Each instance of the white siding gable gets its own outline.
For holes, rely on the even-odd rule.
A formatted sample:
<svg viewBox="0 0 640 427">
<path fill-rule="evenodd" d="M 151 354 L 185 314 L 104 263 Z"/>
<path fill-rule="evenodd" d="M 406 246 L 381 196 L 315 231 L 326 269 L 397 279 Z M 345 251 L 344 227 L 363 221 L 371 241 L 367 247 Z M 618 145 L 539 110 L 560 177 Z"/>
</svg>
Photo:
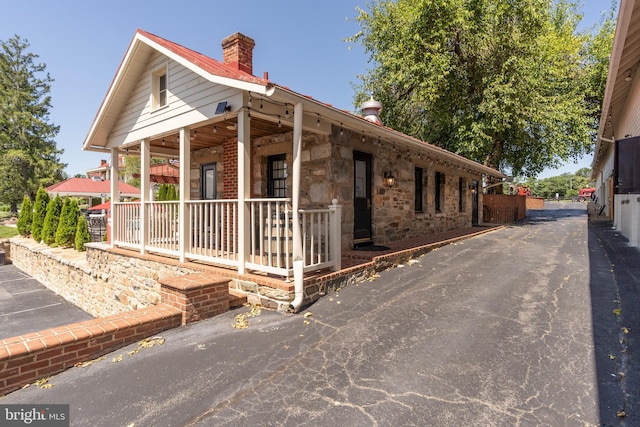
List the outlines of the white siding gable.
<svg viewBox="0 0 640 427">
<path fill-rule="evenodd" d="M 242 93 L 238 89 L 212 83 L 178 63 L 157 52 L 150 59 L 140 76 L 134 90 L 130 93 L 128 102 L 122 110 L 109 136 L 108 147 L 114 147 L 159 135 L 166 132 L 207 120 L 215 116 L 215 110 L 219 101 L 228 101 L 233 106 L 240 106 Z M 168 105 L 154 110 L 152 92 L 153 84 L 153 73 L 167 64 L 168 100 Z"/>
</svg>

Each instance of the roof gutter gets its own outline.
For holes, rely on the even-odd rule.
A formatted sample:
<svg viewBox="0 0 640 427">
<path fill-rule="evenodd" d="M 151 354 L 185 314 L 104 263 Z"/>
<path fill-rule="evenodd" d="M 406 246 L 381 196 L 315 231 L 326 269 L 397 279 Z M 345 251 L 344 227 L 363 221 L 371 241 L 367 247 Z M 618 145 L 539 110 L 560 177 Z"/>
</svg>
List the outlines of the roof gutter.
<svg viewBox="0 0 640 427">
<path fill-rule="evenodd" d="M 625 42 L 634 8 L 636 1 L 626 0 L 622 0 L 619 9 L 614 38 L 610 59 L 602 106 L 598 132 L 599 137 L 596 143 L 593 160 L 591 166 L 592 171 L 596 169 L 600 157 L 601 145 L 598 140 L 602 140 L 608 142 L 604 137 L 610 112 L 613 95 L 615 89 L 617 76 L 622 55 L 625 46 Z"/>
</svg>

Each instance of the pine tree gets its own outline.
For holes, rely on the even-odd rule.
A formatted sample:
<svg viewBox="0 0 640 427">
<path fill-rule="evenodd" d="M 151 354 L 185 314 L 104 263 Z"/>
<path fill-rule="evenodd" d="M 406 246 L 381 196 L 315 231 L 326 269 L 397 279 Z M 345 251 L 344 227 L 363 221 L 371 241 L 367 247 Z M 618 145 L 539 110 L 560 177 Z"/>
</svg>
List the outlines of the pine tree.
<svg viewBox="0 0 640 427">
<path fill-rule="evenodd" d="M 33 214 L 33 206 L 31 200 L 26 195 L 23 200 L 23 201 L 17 223 L 17 228 L 20 235 L 25 237 L 30 235 L 31 231 Z"/>
<path fill-rule="evenodd" d="M 178 196 L 176 192 L 176 189 L 174 185 L 167 184 L 168 187 L 166 196 L 166 200 L 173 201 L 178 200 Z"/>
<path fill-rule="evenodd" d="M 159 189 L 158 192 L 157 200 L 160 201 L 164 201 L 168 199 L 166 197 L 167 193 L 167 185 L 165 184 L 161 184 Z"/>
<path fill-rule="evenodd" d="M 68 197 L 66 197 L 63 205 L 57 230 L 55 236 L 55 242 L 57 246 L 66 248 L 74 246 L 79 212 L 77 202 Z"/>
<path fill-rule="evenodd" d="M 48 194 L 41 186 L 37 193 L 32 224 L 32 237 L 36 242 L 40 242 L 42 239 L 42 232 L 49 202 L 50 198 Z"/>
<path fill-rule="evenodd" d="M 52 200 L 50 202 L 47 207 L 47 212 L 46 214 L 41 237 L 43 242 L 49 245 L 53 244 L 55 241 L 55 237 L 58 226 L 63 205 L 63 202 L 59 195 L 55 195 L 57 196 Z"/>
<path fill-rule="evenodd" d="M 27 51 L 29 43 L 17 35 L 5 42 L 0 41 L 0 104 L 2 111 L 0 115 L 0 177 L 0 201 L 10 204 L 12 213 L 17 211 L 17 205 L 25 194 L 34 200 L 37 189 L 41 186 L 48 186 L 65 178 L 63 170 L 65 166 L 59 159 L 64 150 L 57 149 L 54 139 L 59 131 L 59 127 L 49 122 L 49 111 L 51 107 L 50 89 L 53 79 L 45 72 L 46 66 L 35 62 L 39 56 Z"/>
<path fill-rule="evenodd" d="M 77 228 L 75 236 L 75 249 L 79 251 L 85 251 L 85 244 L 91 241 L 88 225 L 87 219 L 84 215 L 80 215 L 78 219 Z"/>
</svg>

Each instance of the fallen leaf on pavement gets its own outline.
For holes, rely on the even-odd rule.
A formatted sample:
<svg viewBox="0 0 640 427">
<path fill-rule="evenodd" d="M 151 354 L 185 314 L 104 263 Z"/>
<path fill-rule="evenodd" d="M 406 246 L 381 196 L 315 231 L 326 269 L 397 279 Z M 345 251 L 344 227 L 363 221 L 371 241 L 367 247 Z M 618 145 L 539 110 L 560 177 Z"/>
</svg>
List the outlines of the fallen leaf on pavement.
<svg viewBox="0 0 640 427">
<path fill-rule="evenodd" d="M 106 357 L 104 356 L 102 356 L 98 358 L 93 360 L 75 363 L 74 367 L 86 367 L 92 365 L 92 364 L 105 359 Z"/>
</svg>

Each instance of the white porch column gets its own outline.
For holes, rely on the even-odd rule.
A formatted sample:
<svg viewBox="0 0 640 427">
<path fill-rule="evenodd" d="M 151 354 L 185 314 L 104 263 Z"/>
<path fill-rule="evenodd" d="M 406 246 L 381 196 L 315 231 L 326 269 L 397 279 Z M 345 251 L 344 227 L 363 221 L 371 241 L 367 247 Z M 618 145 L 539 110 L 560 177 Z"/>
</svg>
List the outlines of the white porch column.
<svg viewBox="0 0 640 427">
<path fill-rule="evenodd" d="M 237 171 L 238 228 L 238 274 L 245 274 L 245 263 L 249 259 L 250 239 L 250 214 L 246 199 L 250 198 L 250 123 L 248 111 L 243 109 L 239 112 L 238 117 Z"/>
<path fill-rule="evenodd" d="M 303 119 L 303 108 L 302 103 L 297 103 L 294 108 L 293 148 L 292 202 L 293 252 L 293 262 L 294 284 L 295 295 L 294 300 L 291 304 L 292 308 L 296 311 L 300 306 L 304 298 L 304 256 L 302 246 L 302 240 L 299 213 L 301 174 L 302 131 Z"/>
<path fill-rule="evenodd" d="M 141 141 L 140 163 L 141 165 L 141 171 L 140 182 L 141 186 L 140 205 L 140 222 L 139 227 L 141 247 L 140 248 L 140 253 L 143 254 L 147 251 L 145 249 L 149 242 L 149 208 L 146 202 L 149 200 L 150 174 L 150 139 L 145 139 Z"/>
<path fill-rule="evenodd" d="M 111 169 L 110 173 L 111 175 L 110 186 L 111 214 L 108 218 L 108 228 L 110 225 L 109 238 L 109 244 L 113 249 L 114 236 L 118 235 L 116 232 L 120 227 L 118 219 L 116 215 L 116 207 L 114 203 L 119 201 L 119 155 L 120 153 L 118 149 L 112 147 L 111 152 Z"/>
<path fill-rule="evenodd" d="M 179 235 L 179 246 L 180 262 L 185 262 L 185 254 L 189 240 L 190 220 L 188 216 L 188 210 L 185 202 L 190 200 L 190 132 L 189 128 L 181 128 L 179 133 L 180 141 L 180 146 L 179 150 L 180 160 L 179 178 L 180 182 L 179 199 L 179 225 L 178 229 Z"/>
</svg>

